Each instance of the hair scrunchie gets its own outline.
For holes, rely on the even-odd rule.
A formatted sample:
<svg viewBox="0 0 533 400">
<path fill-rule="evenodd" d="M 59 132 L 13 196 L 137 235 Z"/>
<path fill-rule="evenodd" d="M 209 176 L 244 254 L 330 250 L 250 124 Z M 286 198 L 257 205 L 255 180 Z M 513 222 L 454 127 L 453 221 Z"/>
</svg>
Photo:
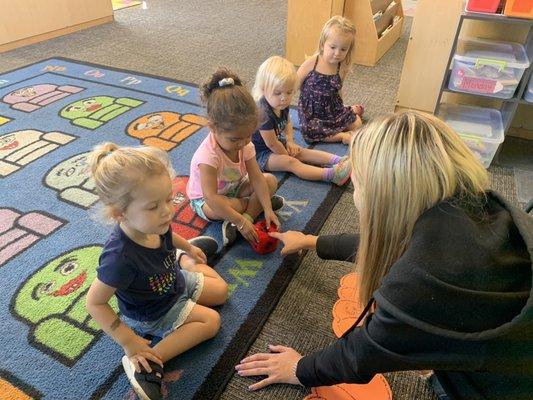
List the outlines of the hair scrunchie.
<svg viewBox="0 0 533 400">
<path fill-rule="evenodd" d="M 219 87 L 231 86 L 235 84 L 234 79 L 230 77 L 226 77 L 228 78 L 224 78 L 219 81 L 218 84 Z"/>
</svg>

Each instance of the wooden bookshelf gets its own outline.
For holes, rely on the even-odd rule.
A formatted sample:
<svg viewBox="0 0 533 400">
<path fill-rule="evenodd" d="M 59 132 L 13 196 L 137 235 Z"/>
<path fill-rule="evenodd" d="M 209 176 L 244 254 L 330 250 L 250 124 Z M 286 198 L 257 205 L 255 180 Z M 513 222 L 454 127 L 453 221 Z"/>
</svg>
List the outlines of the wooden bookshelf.
<svg viewBox="0 0 533 400">
<path fill-rule="evenodd" d="M 288 7 L 286 46 L 286 58 L 295 64 L 300 65 L 308 57 L 316 52 L 320 33 L 325 22 L 335 15 L 341 15 L 351 20 L 355 25 L 357 32 L 353 59 L 356 64 L 374 66 L 385 53 L 397 40 L 402 32 L 403 22 L 403 12 L 401 0 L 289 0 Z M 373 16 L 381 10 L 381 16 L 375 20 Z"/>
</svg>

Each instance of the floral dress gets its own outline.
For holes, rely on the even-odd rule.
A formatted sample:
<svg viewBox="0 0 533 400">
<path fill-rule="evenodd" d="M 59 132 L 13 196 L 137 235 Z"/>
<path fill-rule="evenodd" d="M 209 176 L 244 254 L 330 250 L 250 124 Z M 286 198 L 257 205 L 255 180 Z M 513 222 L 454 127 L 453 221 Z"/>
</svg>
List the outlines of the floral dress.
<svg viewBox="0 0 533 400">
<path fill-rule="evenodd" d="M 300 128 L 304 139 L 308 142 L 316 142 L 321 141 L 340 132 L 347 131 L 352 124 L 356 121 L 356 115 L 350 106 L 345 106 L 338 91 L 342 88 L 342 81 L 339 74 L 340 64 L 338 66 L 336 75 L 328 75 L 317 72 L 316 68 L 318 60 L 317 56 L 313 69 L 306 77 L 301 87 L 298 109 Z"/>
</svg>

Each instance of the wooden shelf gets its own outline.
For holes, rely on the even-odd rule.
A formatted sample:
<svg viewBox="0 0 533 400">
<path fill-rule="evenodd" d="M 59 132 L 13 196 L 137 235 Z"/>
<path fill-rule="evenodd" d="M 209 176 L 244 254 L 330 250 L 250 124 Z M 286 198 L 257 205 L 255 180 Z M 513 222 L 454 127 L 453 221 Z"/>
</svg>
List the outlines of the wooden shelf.
<svg viewBox="0 0 533 400">
<path fill-rule="evenodd" d="M 17 0 L 4 2 L 0 16 L 0 53 L 6 51 L 91 27 L 96 25 L 113 21 L 113 13 L 111 0 Z"/>
<path fill-rule="evenodd" d="M 286 48 L 286 58 L 295 64 L 300 65 L 309 57 L 316 52 L 320 33 L 325 22 L 335 15 L 341 15 L 349 19 L 354 23 L 357 32 L 353 57 L 353 63 L 373 66 L 397 40 L 401 34 L 403 26 L 403 11 L 400 0 L 288 0 L 288 6 Z M 396 1 L 396 6 L 388 10 L 378 21 L 374 21 L 373 16 L 379 10 L 386 11 L 387 7 L 392 1 Z M 380 37 L 379 33 L 388 27 L 396 15 L 399 19 L 386 34 Z"/>
</svg>

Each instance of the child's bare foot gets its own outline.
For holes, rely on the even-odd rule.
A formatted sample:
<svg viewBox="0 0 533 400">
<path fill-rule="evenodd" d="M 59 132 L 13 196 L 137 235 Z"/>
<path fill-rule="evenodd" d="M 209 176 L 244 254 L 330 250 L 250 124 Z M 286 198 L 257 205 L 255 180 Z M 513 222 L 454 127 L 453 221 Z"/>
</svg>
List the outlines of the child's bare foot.
<svg viewBox="0 0 533 400">
<path fill-rule="evenodd" d="M 348 145 L 350 144 L 354 134 L 356 133 L 353 131 L 342 132 L 343 136 L 342 143 Z"/>
<path fill-rule="evenodd" d="M 364 106 L 359 104 L 355 104 L 357 105 L 352 105 L 352 109 L 355 115 L 362 116 L 364 113 Z"/>
</svg>

